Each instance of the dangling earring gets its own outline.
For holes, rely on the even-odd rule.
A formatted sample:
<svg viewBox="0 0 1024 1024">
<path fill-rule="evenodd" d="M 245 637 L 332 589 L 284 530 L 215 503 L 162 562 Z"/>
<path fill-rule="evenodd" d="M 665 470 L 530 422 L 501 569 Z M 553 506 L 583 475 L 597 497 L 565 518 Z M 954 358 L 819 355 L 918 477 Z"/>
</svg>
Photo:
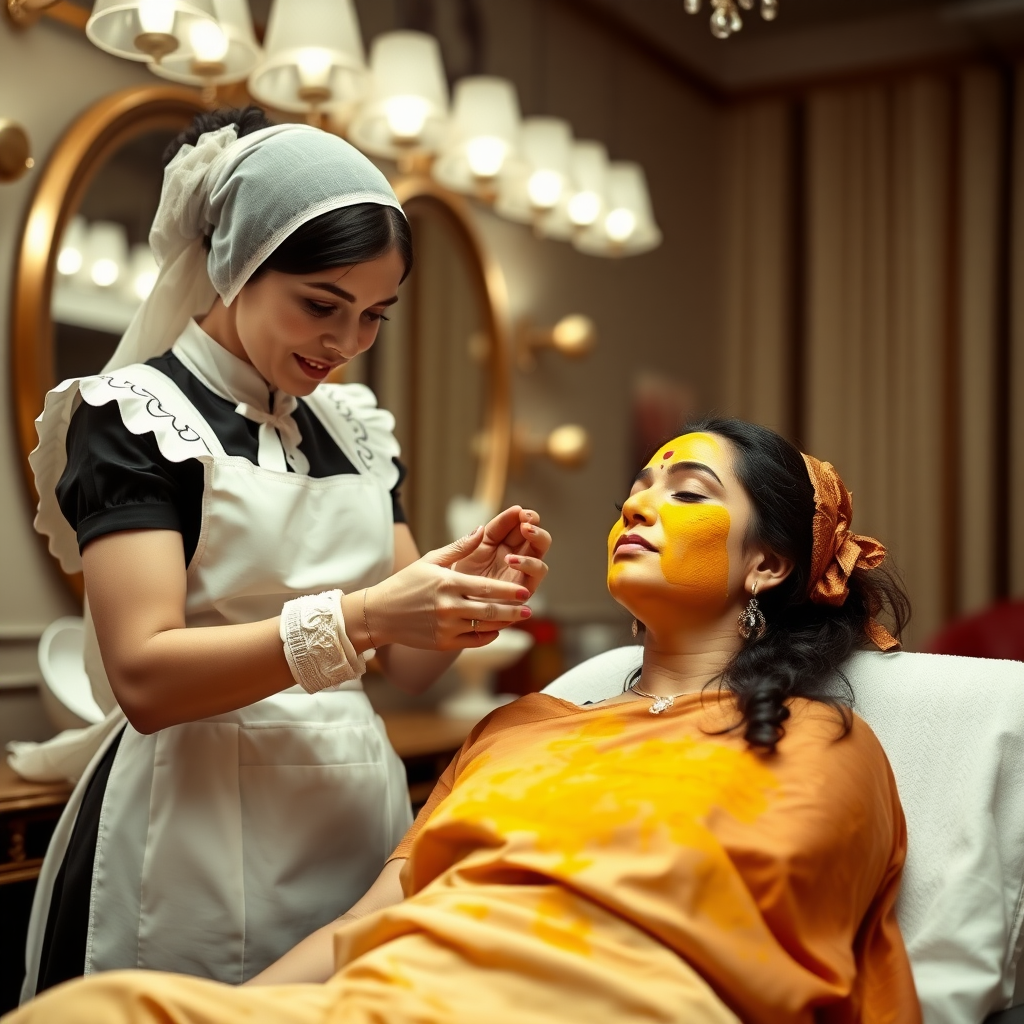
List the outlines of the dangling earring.
<svg viewBox="0 0 1024 1024">
<path fill-rule="evenodd" d="M 757 582 L 753 584 L 751 597 L 746 607 L 738 619 L 738 633 L 743 640 L 748 641 L 752 639 L 756 641 L 762 638 L 766 630 L 766 621 L 756 598 Z"/>
<path fill-rule="evenodd" d="M 638 637 L 639 630 L 639 626 L 638 622 L 635 617 L 632 622 L 631 631 L 634 639 Z"/>
</svg>

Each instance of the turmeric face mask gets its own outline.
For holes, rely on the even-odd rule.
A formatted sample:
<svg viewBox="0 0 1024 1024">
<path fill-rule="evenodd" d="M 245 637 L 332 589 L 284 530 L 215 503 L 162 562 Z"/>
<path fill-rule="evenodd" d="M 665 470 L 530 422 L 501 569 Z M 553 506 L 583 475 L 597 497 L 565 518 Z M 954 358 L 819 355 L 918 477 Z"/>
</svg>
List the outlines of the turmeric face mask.
<svg viewBox="0 0 1024 1024">
<path fill-rule="evenodd" d="M 663 593 L 668 584 L 674 598 L 684 603 L 718 611 L 728 602 L 730 514 L 724 503 L 724 478 L 730 461 L 717 438 L 708 434 L 689 434 L 676 439 L 659 450 L 639 475 L 620 517 L 609 534 L 609 562 L 608 585 L 613 594 L 625 584 L 631 590 L 645 582 Z"/>
</svg>

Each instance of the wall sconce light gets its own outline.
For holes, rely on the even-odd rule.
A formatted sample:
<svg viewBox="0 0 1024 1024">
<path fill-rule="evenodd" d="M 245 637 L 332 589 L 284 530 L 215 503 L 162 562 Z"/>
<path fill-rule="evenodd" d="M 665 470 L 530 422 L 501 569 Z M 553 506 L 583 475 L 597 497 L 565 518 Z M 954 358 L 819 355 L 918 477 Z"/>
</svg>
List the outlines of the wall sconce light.
<svg viewBox="0 0 1024 1024">
<path fill-rule="evenodd" d="M 351 141 L 366 153 L 399 160 L 401 170 L 415 169 L 416 157 L 428 157 L 438 152 L 446 141 L 448 130 L 448 89 L 438 39 L 425 33 L 413 31 L 394 31 L 378 36 L 374 41 L 371 52 L 371 85 L 369 101 L 358 113 L 350 128 Z"/>
<path fill-rule="evenodd" d="M 96 0 L 86 26 L 86 35 L 92 43 L 104 51 L 126 59 L 159 64 L 166 56 L 179 51 L 190 59 L 196 56 L 192 32 L 198 22 L 216 22 L 216 15 L 210 0 Z"/>
<path fill-rule="evenodd" d="M 17 180 L 35 165 L 31 155 L 30 142 L 25 129 L 20 125 L 10 120 L 0 119 L 0 183 L 9 183 Z"/>
<path fill-rule="evenodd" d="M 488 76 L 473 76 L 459 80 L 455 87 L 450 143 L 432 167 L 433 176 L 442 184 L 456 191 L 492 198 L 495 181 L 515 149 L 520 125 L 519 105 L 514 85 L 505 79 Z"/>
<path fill-rule="evenodd" d="M 212 0 L 217 20 L 201 19 L 193 22 L 189 28 L 190 52 L 178 51 L 169 54 L 161 61 L 150 65 L 151 70 L 160 77 L 186 84 L 201 86 L 204 91 L 204 100 L 212 106 L 216 101 L 216 86 L 246 79 L 263 54 L 255 37 L 247 0 Z"/>
<path fill-rule="evenodd" d="M 366 73 L 365 55 L 357 16 L 352 0 L 274 0 L 264 41 L 265 57 L 249 78 L 249 91 L 256 100 L 277 109 L 294 113 L 306 113 L 315 121 L 321 110 L 328 110 L 339 122 L 346 123 L 364 93 Z"/>
<path fill-rule="evenodd" d="M 557 427 L 544 437 L 535 436 L 523 424 L 516 424 L 513 429 L 510 457 L 510 467 L 513 473 L 520 474 L 530 458 L 545 457 L 564 469 L 576 469 L 585 464 L 590 454 L 590 436 L 584 427 L 574 424 L 567 424 Z"/>
<path fill-rule="evenodd" d="M 536 368 L 538 352 L 545 349 L 554 349 L 567 358 L 582 358 L 591 352 L 597 341 L 596 326 L 591 318 L 580 314 L 572 314 L 562 318 L 552 328 L 537 328 L 528 321 L 520 322 L 516 337 L 516 351 L 519 368 L 526 373 Z"/>
<path fill-rule="evenodd" d="M 568 188 L 572 142 L 572 128 L 566 120 L 552 117 L 529 117 L 522 122 L 519 143 L 519 158 L 508 174 L 501 177 L 495 209 L 500 215 L 525 223 L 532 223 L 556 208 Z"/>
</svg>

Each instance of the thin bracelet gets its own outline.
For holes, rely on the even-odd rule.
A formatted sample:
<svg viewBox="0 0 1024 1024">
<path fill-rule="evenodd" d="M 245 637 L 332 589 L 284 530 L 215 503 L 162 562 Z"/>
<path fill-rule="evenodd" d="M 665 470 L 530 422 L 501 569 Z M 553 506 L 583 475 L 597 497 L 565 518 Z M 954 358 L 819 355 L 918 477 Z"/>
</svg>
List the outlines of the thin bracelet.
<svg viewBox="0 0 1024 1024">
<path fill-rule="evenodd" d="M 376 649 L 368 623 L 366 611 L 366 604 L 368 589 L 370 588 L 364 588 L 362 607 L 362 615 L 364 623 L 364 628 L 371 648 Z"/>
</svg>

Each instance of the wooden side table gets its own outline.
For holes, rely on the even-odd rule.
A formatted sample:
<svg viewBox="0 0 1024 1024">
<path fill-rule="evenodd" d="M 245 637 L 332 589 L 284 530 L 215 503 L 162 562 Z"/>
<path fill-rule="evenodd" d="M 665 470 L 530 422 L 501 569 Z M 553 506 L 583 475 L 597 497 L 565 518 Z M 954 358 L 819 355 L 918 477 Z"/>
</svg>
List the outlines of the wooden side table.
<svg viewBox="0 0 1024 1024">
<path fill-rule="evenodd" d="M 0 1014 L 15 1007 L 19 998 L 24 966 L 24 950 L 33 895 L 45 853 L 58 820 L 72 789 L 68 783 L 36 784 L 21 779 L 0 759 Z M 431 713 L 407 713 L 382 716 L 391 742 L 405 764 L 414 811 L 418 811 L 427 798 L 435 783 L 472 728 L 473 723 L 448 719 Z"/>
<path fill-rule="evenodd" d="M 17 1006 L 24 969 L 24 951 L 31 906 L 37 880 L 46 850 L 57 822 L 71 792 L 71 786 L 65 783 L 49 784 L 29 783 L 19 778 L 4 761 L 0 761 L 0 1013 Z"/>
</svg>

